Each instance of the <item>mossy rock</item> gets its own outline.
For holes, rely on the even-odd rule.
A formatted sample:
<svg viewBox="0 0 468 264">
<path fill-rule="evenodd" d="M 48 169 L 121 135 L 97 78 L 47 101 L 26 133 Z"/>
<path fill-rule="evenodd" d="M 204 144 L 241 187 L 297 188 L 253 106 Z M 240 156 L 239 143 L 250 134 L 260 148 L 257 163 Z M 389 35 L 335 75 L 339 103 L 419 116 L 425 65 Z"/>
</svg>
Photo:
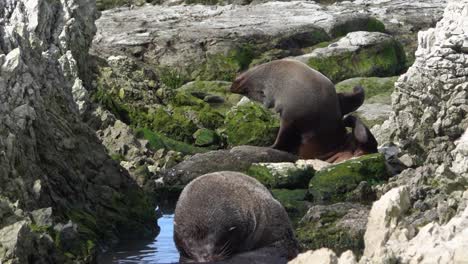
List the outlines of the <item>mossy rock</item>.
<svg viewBox="0 0 468 264">
<path fill-rule="evenodd" d="M 152 114 L 152 121 L 151 128 L 158 132 L 159 132 L 176 140 L 188 143 L 193 143 L 193 138 L 192 136 L 198 128 L 194 120 L 190 118 L 188 110 L 191 108 L 188 107 L 177 107 L 170 111 L 163 108 L 156 108 Z"/>
<path fill-rule="evenodd" d="M 195 95 L 199 95 L 199 99 L 204 99 L 208 96 L 214 95 L 223 98 L 224 102 L 220 103 L 210 104 L 213 109 L 223 114 L 224 114 L 241 100 L 242 95 L 230 93 L 229 89 L 232 83 L 224 81 L 194 81 L 186 84 L 179 88 L 178 91 L 183 91 L 190 94 Z"/>
<path fill-rule="evenodd" d="M 343 36 L 351 32 L 360 31 L 375 32 L 379 32 L 386 33 L 385 26 L 380 20 L 373 17 L 363 16 L 359 17 L 355 17 L 348 20 L 343 21 L 342 23 L 338 23 L 330 30 L 330 34 L 332 38 Z"/>
<path fill-rule="evenodd" d="M 314 174 L 315 171 L 310 167 L 298 167 L 293 163 L 255 163 L 248 169 L 247 174 L 255 178 L 268 188 L 286 188 L 288 189 L 307 188 L 310 180 Z"/>
<path fill-rule="evenodd" d="M 345 51 L 326 53 L 309 57 L 306 63 L 311 67 L 319 71 L 328 77 L 332 82 L 336 83 L 343 80 L 355 77 L 370 77 L 375 76 L 379 77 L 394 76 L 399 74 L 404 69 L 406 58 L 404 51 L 400 43 L 392 39 L 379 44 L 362 47 L 355 51 Z"/>
<path fill-rule="evenodd" d="M 364 248 L 364 235 L 367 221 L 368 209 L 359 205 L 355 205 L 348 203 L 340 203 L 326 206 L 319 205 L 311 207 L 307 213 L 302 219 L 295 230 L 295 234 L 298 241 L 303 249 L 312 250 L 323 248 L 329 248 L 338 254 L 351 249 L 357 256 L 361 256 Z M 346 224 L 353 221 L 352 227 Z"/>
<path fill-rule="evenodd" d="M 219 142 L 219 137 L 216 133 L 215 131 L 208 129 L 203 128 L 198 130 L 193 134 L 193 136 L 195 140 L 194 144 L 197 146 L 202 147 L 206 147 L 218 144 Z"/>
<path fill-rule="evenodd" d="M 307 189 L 297 189 L 293 190 L 287 189 L 272 189 L 271 191 L 274 198 L 278 200 L 283 206 L 288 214 L 288 215 L 291 220 L 293 226 L 297 226 L 299 221 L 302 217 L 307 211 L 309 204 L 309 202 L 305 200 L 306 192 L 307 194 Z"/>
<path fill-rule="evenodd" d="M 224 53 L 208 54 L 206 62 L 200 67 L 200 71 L 195 71 L 192 73 L 192 77 L 207 81 L 212 80 L 229 81 L 233 81 L 237 73 L 248 68 L 249 65 L 255 56 L 257 56 L 257 52 L 253 45 L 247 44 L 243 44 Z"/>
<path fill-rule="evenodd" d="M 149 147 L 153 150 L 164 149 L 176 151 L 181 153 L 185 155 L 193 155 L 197 153 L 203 153 L 208 151 L 208 149 L 194 146 L 186 143 L 175 140 L 147 128 L 140 128 L 136 130 L 137 137 L 142 138 L 148 140 Z"/>
<path fill-rule="evenodd" d="M 365 91 L 365 103 L 376 103 L 391 104 L 391 95 L 394 90 L 394 83 L 398 80 L 399 76 L 394 76 L 392 77 L 359 77 L 346 80 L 339 83 L 335 85 L 337 92 L 351 92 L 355 86 L 359 85 L 363 87 Z"/>
<path fill-rule="evenodd" d="M 253 102 L 250 102 L 237 106 L 227 113 L 225 118 L 224 125 L 220 131 L 226 136 L 227 143 L 231 146 L 242 145 L 268 146 L 273 144 L 279 129 L 279 118 L 273 113 L 266 109 L 260 104 Z"/>
<path fill-rule="evenodd" d="M 250 68 L 261 64 L 269 62 L 275 60 L 295 55 L 290 50 L 278 49 L 273 49 L 267 51 L 263 53 L 258 57 L 252 60 L 252 61 L 249 66 Z"/>
<path fill-rule="evenodd" d="M 328 167 L 320 171 L 316 172 L 309 184 L 309 191 L 314 202 L 319 203 L 332 203 L 346 201 L 351 192 L 363 181 L 367 181 L 371 186 L 385 182 L 389 176 L 386 166 L 384 155 L 379 153 L 375 154 L 371 154 L 356 158 L 334 165 Z"/>
</svg>

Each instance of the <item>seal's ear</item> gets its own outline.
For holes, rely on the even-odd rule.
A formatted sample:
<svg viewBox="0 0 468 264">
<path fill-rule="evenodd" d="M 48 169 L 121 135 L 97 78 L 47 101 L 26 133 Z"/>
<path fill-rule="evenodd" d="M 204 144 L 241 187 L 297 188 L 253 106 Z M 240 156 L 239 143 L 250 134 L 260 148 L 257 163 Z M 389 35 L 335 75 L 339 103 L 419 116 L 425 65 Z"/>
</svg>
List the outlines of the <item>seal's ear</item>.
<svg viewBox="0 0 468 264">
<path fill-rule="evenodd" d="M 353 88 L 353 92 L 345 93 L 337 93 L 341 111 L 343 116 L 358 109 L 363 103 L 364 102 L 365 94 L 363 87 L 359 86 L 356 86 Z"/>
<path fill-rule="evenodd" d="M 349 115 L 343 121 L 346 127 L 352 127 L 352 131 L 354 139 L 355 139 L 359 149 L 360 149 L 366 153 L 374 153 L 378 152 L 377 148 L 378 144 L 375 138 L 370 131 L 361 120 L 353 116 Z"/>
</svg>

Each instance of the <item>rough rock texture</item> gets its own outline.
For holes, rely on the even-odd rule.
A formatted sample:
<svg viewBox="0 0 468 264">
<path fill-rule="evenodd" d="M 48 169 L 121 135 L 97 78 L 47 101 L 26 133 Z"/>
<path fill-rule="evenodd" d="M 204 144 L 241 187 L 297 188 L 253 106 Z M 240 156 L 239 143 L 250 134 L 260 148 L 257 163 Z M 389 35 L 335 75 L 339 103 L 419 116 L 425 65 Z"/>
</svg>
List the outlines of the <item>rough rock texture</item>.
<svg viewBox="0 0 468 264">
<path fill-rule="evenodd" d="M 180 163 L 163 173 L 163 178 L 165 183 L 171 185 L 184 185 L 197 177 L 207 173 L 219 171 L 236 171 L 245 172 L 253 163 L 266 162 L 293 162 L 297 160 L 297 157 L 291 154 L 273 149 L 269 148 L 249 146 L 238 146 L 240 147 L 235 147 L 230 150 L 219 150 L 201 154 L 197 154 Z"/>
<path fill-rule="evenodd" d="M 466 263 L 467 233 L 467 203 L 468 199 L 467 184 L 467 123 L 468 81 L 467 63 L 468 59 L 468 0 L 449 1 L 443 18 L 434 29 L 419 33 L 419 47 L 416 53 L 416 62 L 397 82 L 393 99 L 394 115 L 377 130 L 383 132 L 379 135 L 381 142 L 395 140 L 402 149 L 402 162 L 415 168 L 408 169 L 391 179 L 389 183 L 376 188 L 383 196 L 372 207 L 366 232 L 364 257 L 358 263 Z"/>
<path fill-rule="evenodd" d="M 81 122 L 79 114 L 86 110 L 87 95 L 82 83 L 88 83 L 87 52 L 96 29 L 94 23 L 97 14 L 93 2 L 88 0 L 65 0 L 57 1 L 35 0 L 26 1 L 8 0 L 0 2 L 0 191 L 0 263 L 26 263 L 33 260 L 38 263 L 92 262 L 99 247 L 116 241 L 119 236 L 131 235 L 130 231 L 141 237 L 154 234 L 156 226 L 151 206 L 135 183 L 122 168 L 108 156 L 93 132 Z"/>
<path fill-rule="evenodd" d="M 318 48 L 307 54 L 296 57 L 296 58 L 322 73 L 335 83 L 349 78 L 363 76 L 361 77 L 372 76 L 392 76 L 398 74 L 405 68 L 406 56 L 402 47 L 393 37 L 385 33 L 375 32 L 358 31 L 349 33 L 338 41 L 331 44 L 323 48 Z"/>
<path fill-rule="evenodd" d="M 368 16 L 375 16 L 382 20 L 389 31 L 398 38 L 409 43 L 414 42 L 415 34 L 419 29 L 432 26 L 440 17 L 445 4 L 445 0 L 415 1 L 390 1 L 360 1 L 340 3 L 339 5 L 324 6 L 311 2 L 271 2 L 257 5 L 245 6 L 230 5 L 226 6 L 147 6 L 130 9 L 125 8 L 105 11 L 97 22 L 98 32 L 93 45 L 94 52 L 105 58 L 111 55 L 124 54 L 155 66 L 164 65 L 186 69 L 190 72 L 194 72 L 203 79 L 218 78 L 230 79 L 235 72 L 244 69 L 254 58 L 260 58 L 263 52 L 276 50 L 279 57 L 300 55 L 300 49 L 358 30 L 373 31 L 382 31 L 382 24 Z M 408 48 L 408 53 L 412 54 L 415 48 Z"/>
<path fill-rule="evenodd" d="M 303 248 L 312 249 L 318 249 L 324 247 L 330 248 L 339 253 L 349 250 L 362 254 L 364 244 L 364 234 L 366 230 L 367 218 L 369 214 L 369 207 L 356 203 L 338 203 L 330 205 L 315 205 L 311 207 L 300 221 L 296 230 L 296 236 Z"/>
<path fill-rule="evenodd" d="M 467 108 L 468 100 L 468 36 L 466 1 L 452 2 L 446 10 L 446 16 L 438 23 L 436 28 L 419 33 L 419 47 L 416 53 L 416 63 L 397 81 L 393 98 L 393 105 L 395 113 L 389 126 L 395 128 L 394 139 L 400 143 L 403 149 L 414 156 L 418 156 L 418 163 L 425 162 L 450 164 L 453 158 L 451 155 L 445 155 L 455 148 L 455 140 L 459 138 L 468 126 Z"/>
</svg>

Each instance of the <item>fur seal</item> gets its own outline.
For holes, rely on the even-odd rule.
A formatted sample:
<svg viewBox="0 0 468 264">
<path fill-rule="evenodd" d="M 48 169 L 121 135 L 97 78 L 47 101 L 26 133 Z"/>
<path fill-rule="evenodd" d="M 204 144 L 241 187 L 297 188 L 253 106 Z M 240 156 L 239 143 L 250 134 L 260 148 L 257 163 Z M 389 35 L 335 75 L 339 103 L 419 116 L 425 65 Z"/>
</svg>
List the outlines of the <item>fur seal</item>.
<svg viewBox="0 0 468 264">
<path fill-rule="evenodd" d="M 225 171 L 203 175 L 190 182 L 183 190 L 176 205 L 174 223 L 174 239 L 176 246 L 180 253 L 180 262 L 215 262 L 228 259 L 232 256 L 247 252 L 271 247 L 275 248 L 275 252 L 282 252 L 283 258 L 292 259 L 298 254 L 298 244 L 293 233 L 292 227 L 287 214 L 285 210 L 279 202 L 273 198 L 269 191 L 263 185 L 253 178 L 241 173 Z"/>
<path fill-rule="evenodd" d="M 295 60 L 283 59 L 259 65 L 239 75 L 230 88 L 231 92 L 242 94 L 253 100 L 262 102 L 265 107 L 272 108 L 279 113 L 281 118 L 280 127 L 276 140 L 272 147 L 276 149 L 298 154 L 302 158 L 312 159 L 316 158 L 332 162 L 334 156 L 338 150 L 344 153 L 343 146 L 351 146 L 347 141 L 349 139 L 342 116 L 359 108 L 364 101 L 364 89 L 359 86 L 355 87 L 351 93 L 336 93 L 334 85 L 327 77 L 303 63 Z M 373 137 L 368 129 L 364 130 L 370 134 L 369 138 Z M 363 153 L 352 151 L 357 155 Z M 366 143 L 361 141 L 361 145 Z"/>
</svg>

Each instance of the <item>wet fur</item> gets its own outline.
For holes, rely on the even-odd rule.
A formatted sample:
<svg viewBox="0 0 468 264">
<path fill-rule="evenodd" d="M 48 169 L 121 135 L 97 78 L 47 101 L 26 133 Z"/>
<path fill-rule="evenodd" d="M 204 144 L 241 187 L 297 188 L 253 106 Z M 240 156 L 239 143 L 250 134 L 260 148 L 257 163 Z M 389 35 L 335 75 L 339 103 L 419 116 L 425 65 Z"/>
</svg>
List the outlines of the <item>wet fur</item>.
<svg viewBox="0 0 468 264">
<path fill-rule="evenodd" d="M 283 257 L 290 259 L 297 255 L 297 245 L 287 213 L 278 201 L 273 198 L 268 190 L 256 180 L 246 175 L 236 172 L 217 172 L 198 177 L 185 187 L 176 205 L 174 227 L 174 240 L 181 255 L 180 262 L 190 262 L 219 261 L 240 253 L 273 246 L 284 252 Z"/>
<path fill-rule="evenodd" d="M 273 147 L 277 149 L 299 154 L 300 158 L 314 158 L 327 159 L 333 153 L 348 145 L 349 138 L 343 120 L 344 115 L 355 110 L 362 105 L 365 96 L 363 88 L 359 86 L 354 88 L 353 92 L 347 93 L 337 93 L 333 84 L 328 78 L 301 62 L 287 59 L 283 59 L 260 65 L 242 74 L 236 79 L 231 87 L 231 92 L 243 94 L 252 99 L 263 103 L 265 107 L 272 108 L 281 115 L 280 129 Z"/>
</svg>

